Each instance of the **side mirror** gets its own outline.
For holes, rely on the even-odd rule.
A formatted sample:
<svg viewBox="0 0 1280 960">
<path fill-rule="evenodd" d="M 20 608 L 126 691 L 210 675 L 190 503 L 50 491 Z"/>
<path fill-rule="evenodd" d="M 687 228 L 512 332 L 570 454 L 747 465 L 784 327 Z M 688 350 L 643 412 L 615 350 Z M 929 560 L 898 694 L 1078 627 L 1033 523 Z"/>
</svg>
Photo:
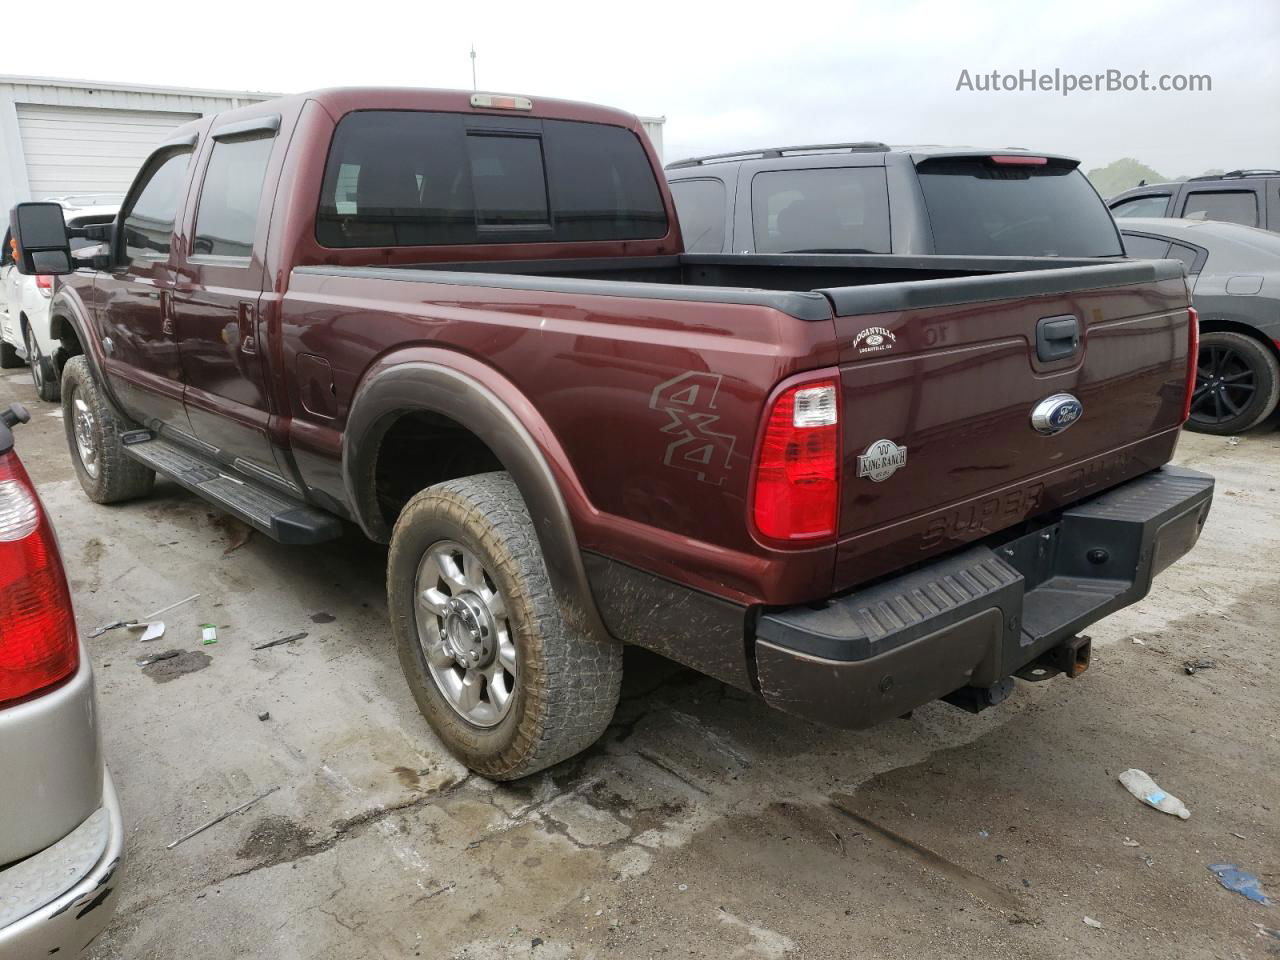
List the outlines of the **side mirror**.
<svg viewBox="0 0 1280 960">
<path fill-rule="evenodd" d="M 66 275 L 74 270 L 69 239 L 61 205 L 50 202 L 28 202 L 16 204 L 11 213 L 11 232 L 14 249 L 15 266 L 20 274 Z"/>
</svg>

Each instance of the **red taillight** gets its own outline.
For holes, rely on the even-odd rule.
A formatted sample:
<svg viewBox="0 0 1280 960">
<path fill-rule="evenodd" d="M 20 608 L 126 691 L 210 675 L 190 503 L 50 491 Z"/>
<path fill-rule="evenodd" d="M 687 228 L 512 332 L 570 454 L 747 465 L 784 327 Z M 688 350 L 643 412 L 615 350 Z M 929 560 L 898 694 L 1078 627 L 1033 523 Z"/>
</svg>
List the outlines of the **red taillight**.
<svg viewBox="0 0 1280 960">
<path fill-rule="evenodd" d="M 38 292 L 47 297 L 52 295 L 53 283 L 54 279 L 53 275 L 35 275 L 35 284 Z"/>
<path fill-rule="evenodd" d="M 835 534 L 839 501 L 838 472 L 840 454 L 838 396 L 838 383 L 833 378 L 792 386 L 777 396 L 769 413 L 756 462 L 752 510 L 756 529 L 766 537 L 778 540 L 810 540 Z"/>
<path fill-rule="evenodd" d="M 25 471 L 14 452 L 0 455 L 0 705 L 24 698 L 65 679 L 79 668 L 79 651 L 76 630 L 67 582 L 53 531 Z"/>
<path fill-rule="evenodd" d="M 994 155 L 990 157 L 991 162 L 1002 165 L 1044 166 L 1048 164 L 1048 159 L 1044 157 L 1021 155 Z"/>
<path fill-rule="evenodd" d="M 1186 378 L 1184 404 L 1182 418 L 1184 423 L 1189 419 L 1197 377 L 1199 336 L 1198 331 L 1198 312 L 1193 308 L 1188 308 L 1189 323 L 1188 328 L 1188 365 Z"/>
</svg>

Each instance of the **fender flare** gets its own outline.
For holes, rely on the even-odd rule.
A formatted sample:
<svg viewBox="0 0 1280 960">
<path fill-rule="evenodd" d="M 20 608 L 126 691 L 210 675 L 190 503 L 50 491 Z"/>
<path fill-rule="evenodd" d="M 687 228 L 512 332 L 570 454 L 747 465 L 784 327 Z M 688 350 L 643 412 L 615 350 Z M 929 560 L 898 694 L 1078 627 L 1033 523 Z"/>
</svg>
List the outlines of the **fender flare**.
<svg viewBox="0 0 1280 960">
<path fill-rule="evenodd" d="M 529 509 L 551 584 L 567 622 L 602 639 L 610 638 L 594 601 L 569 510 L 555 470 L 534 434 L 535 430 L 547 446 L 556 444 L 549 428 L 539 421 L 532 431 L 499 392 L 520 400 L 527 416 L 538 416 L 516 388 L 481 362 L 446 350 L 426 348 L 380 359 L 366 375 L 353 398 L 343 437 L 342 474 L 354 517 L 369 538 L 386 543 L 392 534 L 376 502 L 373 476 L 382 439 L 393 423 L 405 413 L 424 412 L 446 416 L 477 436 L 491 450 L 515 482 Z M 560 461 L 562 475 L 568 468 L 558 444 L 552 454 Z"/>
<path fill-rule="evenodd" d="M 56 340 L 62 339 L 55 334 L 63 324 L 71 327 L 91 369 L 92 375 L 114 413 L 126 422 L 132 422 L 123 413 L 104 370 L 101 345 L 79 299 L 71 296 L 64 287 L 58 290 L 50 306 L 49 320 L 51 337 Z"/>
</svg>

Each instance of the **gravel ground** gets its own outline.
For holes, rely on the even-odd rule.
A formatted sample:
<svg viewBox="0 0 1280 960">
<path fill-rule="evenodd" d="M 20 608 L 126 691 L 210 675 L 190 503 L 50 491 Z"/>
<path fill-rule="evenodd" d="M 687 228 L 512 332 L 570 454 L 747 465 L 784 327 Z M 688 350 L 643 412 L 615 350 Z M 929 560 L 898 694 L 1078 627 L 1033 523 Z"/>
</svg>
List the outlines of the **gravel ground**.
<svg viewBox="0 0 1280 960">
<path fill-rule="evenodd" d="M 975 717 L 937 703 L 870 732 L 836 732 L 781 715 L 742 693 L 634 650 L 616 723 L 589 753 L 520 784 L 499 786 L 470 775 L 447 756 L 417 712 L 400 674 L 385 624 L 384 551 L 354 538 L 318 548 L 285 548 L 245 529 L 169 483 L 144 502 L 102 508 L 85 500 L 70 468 L 57 407 L 37 402 L 24 371 L 0 379 L 0 402 L 24 401 L 34 413 L 17 444 L 56 521 L 83 631 L 200 592 L 200 599 L 166 614 L 167 636 L 145 647 L 123 630 L 91 640 L 108 760 L 120 790 L 129 833 L 125 887 L 117 918 L 90 952 L 91 960 L 454 958 L 682 957 L 813 958 L 1267 957 L 1280 951 L 1280 913 L 1222 889 L 1206 865 L 1228 860 L 1256 874 L 1280 898 L 1280 676 L 1274 658 L 1280 623 L 1280 434 L 1274 423 L 1237 441 L 1186 434 L 1177 461 L 1217 475 L 1217 499 L 1201 544 L 1162 577 L 1148 599 L 1093 628 L 1095 663 L 1083 679 L 1021 685 L 1008 703 Z M 1185 823 L 1139 805 L 1115 780 L 1127 767 L 1142 767 L 1193 810 Z M 206 820 L 275 787 L 262 802 L 169 851 L 165 845 Z M 173 649 L 183 657 L 139 668 L 140 655 Z M 1188 676 L 1182 661 L 1204 656 L 1218 666 Z M 257 652 L 252 646 L 304 631 L 307 637 Z M 201 623 L 218 625 L 217 644 L 200 644 Z"/>
</svg>

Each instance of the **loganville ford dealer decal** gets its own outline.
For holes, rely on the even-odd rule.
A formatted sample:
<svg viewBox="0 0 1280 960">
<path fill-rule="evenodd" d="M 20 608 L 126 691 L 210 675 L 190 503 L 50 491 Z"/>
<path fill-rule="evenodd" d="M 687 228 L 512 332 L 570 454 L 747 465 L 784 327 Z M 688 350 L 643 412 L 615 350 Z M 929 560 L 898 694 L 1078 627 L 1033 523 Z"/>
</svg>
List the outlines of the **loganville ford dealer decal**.
<svg viewBox="0 0 1280 960">
<path fill-rule="evenodd" d="M 861 354 L 891 350 L 896 343 L 896 335 L 882 326 L 873 326 L 859 332 L 854 338 L 852 346 Z"/>
</svg>

